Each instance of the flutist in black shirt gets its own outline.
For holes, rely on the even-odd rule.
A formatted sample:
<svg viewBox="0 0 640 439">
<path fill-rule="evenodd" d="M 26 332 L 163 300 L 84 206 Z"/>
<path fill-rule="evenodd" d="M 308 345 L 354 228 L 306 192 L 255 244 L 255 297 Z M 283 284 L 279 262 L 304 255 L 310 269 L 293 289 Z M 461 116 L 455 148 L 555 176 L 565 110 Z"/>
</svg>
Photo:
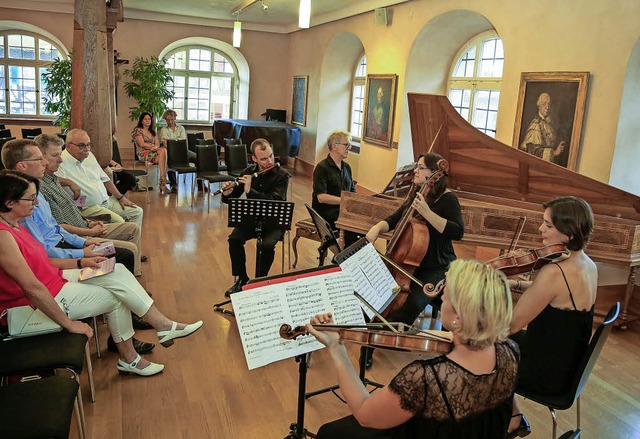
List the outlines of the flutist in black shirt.
<svg viewBox="0 0 640 439">
<path fill-rule="evenodd" d="M 266 139 L 258 138 L 251 143 L 252 160 L 258 165 L 252 165 L 245 169 L 236 182 L 227 182 L 222 187 L 223 192 L 222 202 L 226 203 L 231 198 L 239 198 L 244 191 L 248 199 L 276 200 L 285 201 L 289 182 L 290 174 L 275 164 L 272 147 Z M 249 279 L 246 269 L 246 256 L 244 246 L 245 242 L 257 236 L 255 230 L 240 227 L 236 227 L 228 237 L 229 251 L 232 268 L 232 275 L 237 277 L 237 281 L 225 292 L 226 296 L 241 290 Z M 260 273 L 256 273 L 257 277 L 267 276 L 273 261 L 277 242 L 282 239 L 283 231 L 278 229 L 272 230 L 263 228 L 260 265 Z"/>
</svg>

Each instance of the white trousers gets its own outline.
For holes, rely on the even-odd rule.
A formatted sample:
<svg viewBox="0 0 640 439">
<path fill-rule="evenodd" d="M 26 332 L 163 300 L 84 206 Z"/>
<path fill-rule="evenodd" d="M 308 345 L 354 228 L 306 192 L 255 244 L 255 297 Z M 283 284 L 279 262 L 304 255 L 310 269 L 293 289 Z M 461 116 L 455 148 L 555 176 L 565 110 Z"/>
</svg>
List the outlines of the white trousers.
<svg viewBox="0 0 640 439">
<path fill-rule="evenodd" d="M 131 273 L 121 264 L 116 264 L 114 272 L 109 274 L 78 282 L 78 277 L 81 270 L 77 269 L 62 270 L 63 277 L 68 281 L 55 298 L 56 302 L 62 304 L 63 309 L 68 310 L 70 320 L 77 320 L 106 313 L 109 330 L 116 343 L 130 339 L 134 334 L 130 311 L 140 316 L 147 313 L 152 305 L 153 301 Z"/>
</svg>

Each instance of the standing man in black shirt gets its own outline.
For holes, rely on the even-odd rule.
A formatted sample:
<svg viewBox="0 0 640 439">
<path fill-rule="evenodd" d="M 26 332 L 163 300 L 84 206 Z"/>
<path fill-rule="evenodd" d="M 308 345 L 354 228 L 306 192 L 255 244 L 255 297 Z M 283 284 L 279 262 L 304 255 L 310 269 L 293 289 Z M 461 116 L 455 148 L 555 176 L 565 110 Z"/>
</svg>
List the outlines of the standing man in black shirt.
<svg viewBox="0 0 640 439">
<path fill-rule="evenodd" d="M 222 202 L 227 203 L 230 198 L 238 198 L 245 192 L 247 199 L 279 200 L 285 202 L 290 174 L 282 168 L 275 166 L 273 151 L 269 142 L 265 139 L 260 138 L 253 141 L 250 147 L 253 161 L 257 163 L 246 168 L 236 182 L 226 182 L 222 187 Z M 237 280 L 232 287 L 225 292 L 226 296 L 241 290 L 249 279 L 246 269 L 246 257 L 244 245 L 248 239 L 256 238 L 256 230 L 236 227 L 229 236 L 229 250 L 233 276 L 237 276 Z M 277 242 L 282 239 L 283 231 L 277 229 L 273 230 L 263 229 L 262 238 L 260 272 L 255 275 L 259 277 L 266 276 L 273 262 Z"/>
<path fill-rule="evenodd" d="M 355 184 L 352 177 L 351 167 L 345 160 L 348 156 L 350 147 L 351 135 L 343 131 L 335 131 L 327 138 L 327 146 L 329 150 L 329 155 L 315 166 L 313 177 L 313 193 L 312 206 L 335 230 L 335 222 L 339 217 L 341 191 L 355 192 Z M 345 233 L 345 246 L 349 245 L 357 239 L 356 235 L 351 233 Z"/>
</svg>

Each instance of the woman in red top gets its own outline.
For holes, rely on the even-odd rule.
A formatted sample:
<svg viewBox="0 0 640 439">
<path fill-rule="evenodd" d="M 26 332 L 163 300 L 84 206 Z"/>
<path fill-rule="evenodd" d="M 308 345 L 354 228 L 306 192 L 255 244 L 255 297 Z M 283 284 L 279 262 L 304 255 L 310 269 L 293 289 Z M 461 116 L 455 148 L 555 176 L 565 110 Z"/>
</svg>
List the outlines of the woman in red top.
<svg viewBox="0 0 640 439">
<path fill-rule="evenodd" d="M 69 332 L 85 334 L 89 337 L 93 335 L 91 327 L 77 320 L 106 313 L 109 329 L 118 349 L 120 357 L 117 366 L 118 372 L 149 376 L 161 372 L 165 366 L 142 359 L 135 351 L 132 343 L 133 331 L 131 320 L 131 312 L 138 314 L 157 329 L 160 343 L 167 347 L 173 344 L 173 339 L 187 336 L 202 327 L 202 321 L 187 325 L 171 321 L 156 308 L 152 300 L 132 275 L 120 264 L 116 264 L 115 272 L 77 283 L 81 267 L 96 267 L 105 258 L 61 259 L 49 259 L 45 250 L 18 222 L 32 214 L 37 198 L 39 181 L 29 175 L 18 171 L 0 171 L 0 311 L 16 306 L 31 305 L 36 307 Z"/>
</svg>

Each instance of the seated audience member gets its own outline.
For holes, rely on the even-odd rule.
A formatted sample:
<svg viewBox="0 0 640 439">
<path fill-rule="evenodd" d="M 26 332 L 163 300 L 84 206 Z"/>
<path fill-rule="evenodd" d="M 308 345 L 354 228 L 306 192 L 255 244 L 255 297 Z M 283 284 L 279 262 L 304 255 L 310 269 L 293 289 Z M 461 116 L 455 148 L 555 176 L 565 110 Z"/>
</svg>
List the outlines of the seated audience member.
<svg viewBox="0 0 640 439">
<path fill-rule="evenodd" d="M 167 147 L 167 140 L 174 140 L 187 139 L 186 131 L 184 127 L 176 123 L 177 113 L 171 109 L 167 109 L 163 114 L 162 119 L 166 121 L 166 126 L 162 127 L 159 132 L 160 139 L 160 143 L 163 147 Z M 168 173 L 168 177 L 171 187 L 171 192 L 177 192 L 177 183 L 176 172 L 169 170 Z M 189 161 L 195 163 L 196 159 L 196 155 L 193 151 L 188 151 Z"/>
<path fill-rule="evenodd" d="M 327 138 L 327 145 L 329 152 L 328 156 L 317 164 L 313 173 L 313 183 L 312 206 L 331 226 L 335 231 L 335 222 L 339 216 L 341 195 L 342 191 L 356 192 L 350 165 L 345 161 L 349 154 L 351 135 L 343 131 L 335 131 Z M 356 241 L 358 236 L 351 232 L 345 232 L 345 247 Z"/>
<path fill-rule="evenodd" d="M 39 172 L 35 172 L 30 166 L 20 170 L 40 179 L 40 193 L 48 203 L 55 221 L 67 232 L 99 242 L 112 241 L 117 248 L 126 248 L 134 253 L 134 265 L 133 273 L 137 276 L 141 274 L 139 246 L 140 246 L 140 229 L 136 224 L 130 222 L 105 224 L 100 221 L 91 221 L 84 218 L 70 196 L 63 188 L 60 180 L 55 174 L 62 160 L 61 156 L 63 141 L 57 136 L 42 134 L 35 139 L 45 160 L 45 167 L 44 176 L 40 178 Z M 22 153 L 26 157 L 29 152 L 24 147 Z"/>
<path fill-rule="evenodd" d="M 16 306 L 33 305 L 69 332 L 86 334 L 90 338 L 93 334 L 89 326 L 76 320 L 106 313 L 109 330 L 116 344 L 120 358 L 117 364 L 118 372 L 149 376 L 162 372 L 165 366 L 142 359 L 134 349 L 132 342 L 133 331 L 130 312 L 143 316 L 158 332 L 159 342 L 168 348 L 174 339 L 188 336 L 202 327 L 202 320 L 189 325 L 171 321 L 158 310 L 149 296 L 131 274 L 118 263 L 112 273 L 77 282 L 82 268 L 96 266 L 105 258 L 49 259 L 45 250 L 18 222 L 31 215 L 37 200 L 39 181 L 30 175 L 16 171 L 0 171 L 0 311 Z"/>
<path fill-rule="evenodd" d="M 128 191 L 133 190 L 137 187 L 138 182 L 136 177 L 124 168 L 118 163 L 112 159 L 109 164 L 107 168 L 105 168 L 105 173 L 112 178 L 116 187 L 121 194 L 126 194 Z"/>
<path fill-rule="evenodd" d="M 252 160 L 257 164 L 248 167 L 243 171 L 237 182 L 225 182 L 222 187 L 222 202 L 227 203 L 230 198 L 239 198 L 244 192 L 249 199 L 275 200 L 285 201 L 290 175 L 283 169 L 275 166 L 273 151 L 269 142 L 264 139 L 255 139 L 251 145 Z M 240 291 L 249 279 L 246 269 L 246 256 L 244 245 L 248 239 L 257 238 L 256 230 L 240 227 L 236 227 L 229 236 L 229 251 L 232 268 L 232 275 L 237 277 L 236 283 L 226 291 L 225 296 Z M 283 231 L 279 229 L 262 230 L 262 240 L 260 264 L 260 273 L 256 273 L 257 277 L 267 276 L 274 259 L 276 243 L 283 238 Z M 265 171 L 272 168 L 274 169 L 257 176 L 251 176 L 255 173 Z"/>
<path fill-rule="evenodd" d="M 323 425 L 318 432 L 318 439 L 385 438 L 480 439 L 505 437 L 511 415 L 512 401 L 517 375 L 519 353 L 516 343 L 507 338 L 512 314 L 511 296 L 505 275 L 478 261 L 457 260 L 452 263 L 446 277 L 447 283 L 442 300 L 442 323 L 453 332 L 452 351 L 429 359 L 418 359 L 405 366 L 392 380 L 388 386 L 370 394 L 364 386 L 353 366 L 346 348 L 336 332 L 322 331 L 321 325 L 334 322 L 330 314 L 317 315 L 307 326 L 307 330 L 326 346 L 337 373 L 339 386 L 352 414 L 345 418 Z"/>
<path fill-rule="evenodd" d="M 565 244 L 571 255 L 562 261 L 546 265 L 540 269 L 533 281 L 509 280 L 511 288 L 524 292 L 515 307 L 511 328 L 512 338 L 518 342 L 522 355 L 516 392 L 520 390 L 532 391 L 541 395 L 555 395 L 565 392 L 574 378 L 576 369 L 587 350 L 591 335 L 598 280 L 597 266 L 584 251 L 593 231 L 594 221 L 592 210 L 587 202 L 577 197 L 559 197 L 543 204 L 545 209 L 540 229 L 543 245 Z M 530 433 L 530 428 L 514 397 L 513 416 L 509 429 L 509 437 L 524 437 Z"/>
<path fill-rule="evenodd" d="M 142 227 L 143 210 L 120 193 L 112 181 L 103 170 L 90 150 L 91 142 L 87 133 L 80 129 L 73 129 L 67 134 L 66 147 L 61 156 L 63 160 L 56 174 L 59 178 L 67 178 L 80 186 L 82 195 L 86 195 L 86 203 L 82 211 L 83 215 L 87 217 L 98 215 L 109 215 L 112 223 L 129 221 L 136 223 L 138 227 Z"/>
<path fill-rule="evenodd" d="M 140 115 L 138 122 L 132 133 L 132 138 L 135 147 L 138 160 L 148 162 L 154 164 L 159 165 L 160 178 L 159 189 L 161 193 L 169 193 L 171 189 L 166 187 L 167 173 L 167 149 L 160 147 L 159 139 L 154 128 L 154 122 L 151 114 L 145 112 Z"/>
</svg>

